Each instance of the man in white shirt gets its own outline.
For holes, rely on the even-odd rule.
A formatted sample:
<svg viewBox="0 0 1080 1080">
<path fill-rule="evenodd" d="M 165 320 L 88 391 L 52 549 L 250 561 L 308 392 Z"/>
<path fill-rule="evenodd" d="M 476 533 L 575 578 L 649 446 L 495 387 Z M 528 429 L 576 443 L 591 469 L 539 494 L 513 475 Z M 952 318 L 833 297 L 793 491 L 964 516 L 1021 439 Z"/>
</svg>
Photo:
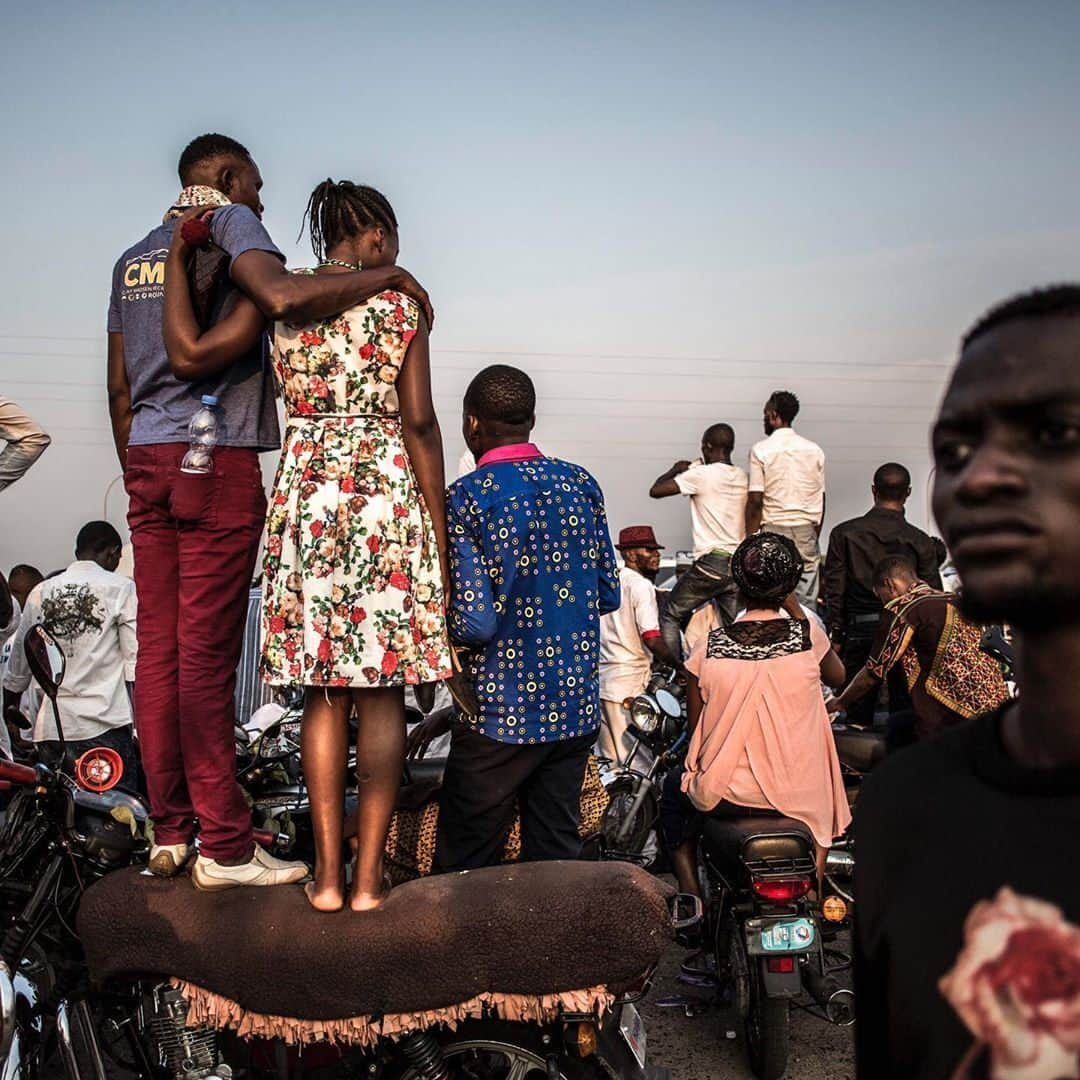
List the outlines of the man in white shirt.
<svg viewBox="0 0 1080 1080">
<path fill-rule="evenodd" d="M 38 459 L 50 445 L 52 439 L 22 408 L 8 398 L 0 396 L 0 440 L 7 444 L 0 453 L 0 491 L 9 486 L 19 479 Z"/>
<path fill-rule="evenodd" d="M 744 538 L 748 481 L 746 473 L 731 462 L 735 433 L 729 424 L 717 423 L 708 428 L 702 437 L 700 461 L 680 461 L 655 481 L 650 490 L 651 498 L 663 498 L 682 494 L 690 498 L 694 564 L 678 581 L 668 601 L 661 627 L 662 635 L 669 649 L 680 656 L 680 634 L 697 608 L 711 600 L 716 601 L 725 625 L 733 620 L 738 606 L 737 590 L 730 572 L 731 555 Z"/>
<path fill-rule="evenodd" d="M 660 565 L 660 546 L 651 526 L 631 526 L 621 530 L 616 547 L 624 561 L 620 574 L 621 607 L 601 618 L 599 678 L 603 718 L 596 746 L 597 755 L 618 764 L 625 764 L 635 742 L 627 730 L 628 711 L 622 701 L 642 693 L 648 685 L 654 655 L 671 666 L 678 666 L 677 653 L 672 653 L 661 639 L 655 581 Z M 648 761 L 641 759 L 634 761 L 635 767 L 647 769 Z"/>
<path fill-rule="evenodd" d="M 470 450 L 466 448 L 459 459 L 457 467 L 457 479 L 460 479 L 476 470 L 476 459 Z"/>
<path fill-rule="evenodd" d="M 818 596 L 821 557 L 819 543 L 825 510 L 825 457 L 822 448 L 793 431 L 792 424 L 800 409 L 798 398 L 790 391 L 776 391 L 765 404 L 763 418 L 766 438 L 753 445 L 750 455 L 750 479 L 746 515 L 746 534 L 750 535 L 762 529 L 786 536 L 795 543 L 804 561 L 804 573 L 796 594 L 803 606 L 815 608 Z"/>
<path fill-rule="evenodd" d="M 108 522 L 91 522 L 80 531 L 76 545 L 76 560 L 64 572 L 39 584 L 29 595 L 14 640 L 8 668 L 3 680 L 5 717 L 9 716 L 32 681 L 23 646 L 28 631 L 40 622 L 56 637 L 66 658 L 66 671 L 57 699 L 70 759 L 74 760 L 91 748 L 105 746 L 116 750 L 123 760 L 124 774 L 120 785 L 135 788 L 137 767 L 128 684 L 134 680 L 136 655 L 136 598 L 134 582 L 115 573 L 121 554 L 121 537 Z M 33 740 L 45 759 L 58 756 L 60 746 L 51 704 L 44 700 L 34 723 Z"/>
</svg>

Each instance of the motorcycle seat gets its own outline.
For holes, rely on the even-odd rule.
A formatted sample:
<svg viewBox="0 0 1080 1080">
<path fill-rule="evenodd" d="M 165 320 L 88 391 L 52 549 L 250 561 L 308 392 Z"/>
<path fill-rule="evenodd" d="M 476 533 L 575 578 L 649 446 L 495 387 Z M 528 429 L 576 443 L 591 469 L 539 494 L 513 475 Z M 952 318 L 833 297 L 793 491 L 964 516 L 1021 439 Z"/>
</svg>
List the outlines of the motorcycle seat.
<svg viewBox="0 0 1080 1080">
<path fill-rule="evenodd" d="M 813 866 L 814 841 L 808 827 L 798 820 L 773 813 L 755 810 L 752 814 L 707 816 L 704 823 L 702 843 L 707 856 L 724 868 L 742 864 L 753 872 L 802 871 L 808 859 Z"/>
<path fill-rule="evenodd" d="M 569 1001 L 588 1012 L 637 983 L 657 962 L 671 941 L 670 886 L 626 863 L 536 862 L 423 878 L 394 888 L 381 908 L 365 913 L 320 914 L 310 907 L 300 885 L 200 893 L 186 876 L 164 881 L 131 868 L 110 873 L 88 889 L 79 905 L 78 926 L 92 979 L 152 976 L 179 979 L 197 1016 L 252 1034 L 279 1035 L 291 1041 L 311 1041 L 320 1036 L 355 1042 L 369 1041 L 374 1028 L 382 1035 L 419 1026 L 418 1016 L 446 1023 L 493 1008 L 509 1019 L 544 1019 Z"/>
</svg>

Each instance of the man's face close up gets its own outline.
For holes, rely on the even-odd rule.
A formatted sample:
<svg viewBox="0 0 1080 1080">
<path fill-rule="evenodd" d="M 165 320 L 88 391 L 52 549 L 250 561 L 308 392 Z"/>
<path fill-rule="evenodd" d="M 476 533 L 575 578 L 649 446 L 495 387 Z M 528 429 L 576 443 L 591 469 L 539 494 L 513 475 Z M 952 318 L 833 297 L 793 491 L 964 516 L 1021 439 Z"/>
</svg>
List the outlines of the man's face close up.
<svg viewBox="0 0 1080 1080">
<path fill-rule="evenodd" d="M 1022 628 L 1075 619 L 1080 595 L 1080 559 L 1075 555 L 1080 538 L 1080 317 L 1065 315 L 1015 320 L 984 332 L 964 350 L 947 392 L 932 436 L 935 463 L 934 510 L 962 581 L 965 607 L 979 620 L 1005 620 Z"/>
<path fill-rule="evenodd" d="M 661 558 L 659 550 L 644 548 L 635 548 L 627 551 L 624 557 L 629 564 L 645 577 L 653 579 L 657 576 L 660 566 Z"/>
</svg>

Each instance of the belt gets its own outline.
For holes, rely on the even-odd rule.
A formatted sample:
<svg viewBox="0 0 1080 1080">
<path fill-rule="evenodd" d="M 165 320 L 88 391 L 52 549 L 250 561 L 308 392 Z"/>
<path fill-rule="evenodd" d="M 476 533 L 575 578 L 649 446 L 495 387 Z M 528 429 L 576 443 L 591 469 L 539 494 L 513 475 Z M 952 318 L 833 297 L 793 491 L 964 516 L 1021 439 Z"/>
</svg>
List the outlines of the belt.
<svg viewBox="0 0 1080 1080">
<path fill-rule="evenodd" d="M 881 613 L 868 614 L 849 616 L 847 620 L 849 625 L 863 625 L 880 622 L 881 617 Z"/>
<path fill-rule="evenodd" d="M 372 419 L 400 421 L 402 415 L 397 412 L 366 412 L 364 413 L 339 413 L 321 414 L 291 415 L 287 417 L 287 423 L 294 424 L 316 421 L 356 419 Z"/>
</svg>

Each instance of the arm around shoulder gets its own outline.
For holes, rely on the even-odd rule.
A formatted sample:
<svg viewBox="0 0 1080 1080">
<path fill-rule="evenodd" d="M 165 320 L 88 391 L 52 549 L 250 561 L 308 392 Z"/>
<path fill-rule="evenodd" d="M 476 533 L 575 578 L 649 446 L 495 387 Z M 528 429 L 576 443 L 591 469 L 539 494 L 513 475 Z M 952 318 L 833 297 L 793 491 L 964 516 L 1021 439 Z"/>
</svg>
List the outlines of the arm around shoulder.
<svg viewBox="0 0 1080 1080">
<path fill-rule="evenodd" d="M 386 291 L 400 291 L 414 299 L 420 306 L 430 326 L 433 314 L 428 294 L 407 271 L 394 265 L 346 273 L 304 275 L 290 274 L 278 257 L 265 250 L 251 249 L 233 259 L 231 273 L 234 281 L 270 320 L 303 323 L 331 317 Z"/>
</svg>

